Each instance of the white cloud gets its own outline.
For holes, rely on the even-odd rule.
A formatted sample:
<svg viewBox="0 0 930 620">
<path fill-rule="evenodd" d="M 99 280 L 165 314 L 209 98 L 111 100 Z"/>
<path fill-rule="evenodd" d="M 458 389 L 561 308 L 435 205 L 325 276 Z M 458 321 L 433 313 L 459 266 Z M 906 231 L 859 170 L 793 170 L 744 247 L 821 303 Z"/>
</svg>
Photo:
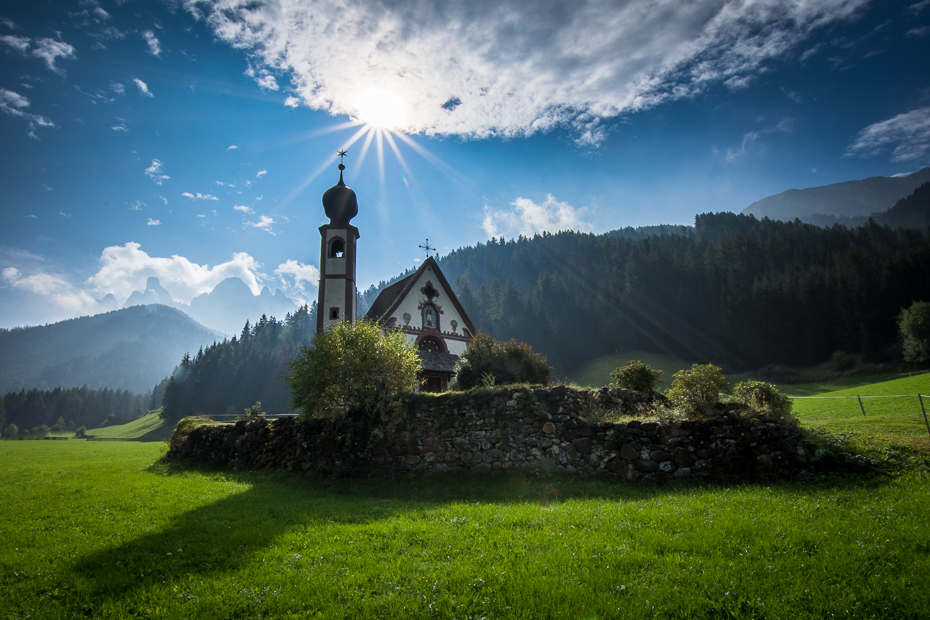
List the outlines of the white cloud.
<svg viewBox="0 0 930 620">
<path fill-rule="evenodd" d="M 25 55 L 29 48 L 31 43 L 31 38 L 12 35 L 4 35 L 0 37 L 0 42 L 18 53 Z"/>
<path fill-rule="evenodd" d="M 187 4 L 189 11 L 206 19 L 219 39 L 252 53 L 253 74 L 290 75 L 294 91 L 309 107 L 335 114 L 357 115 L 365 103 L 360 98 L 366 90 L 394 93 L 407 107 L 407 131 L 473 137 L 526 135 L 560 126 L 570 126 L 581 141 L 595 144 L 604 134 L 597 126 L 605 119 L 674 99 L 694 96 L 715 83 L 743 88 L 773 60 L 787 58 L 816 30 L 855 17 L 868 0 L 579 0 L 572 2 L 533 3 L 522 0 L 475 0 L 454 3 L 438 0 L 416 2 L 415 19 L 409 3 L 362 0 L 342 5 L 338 11 L 323 10 L 312 0 L 263 3 L 215 0 Z"/>
<path fill-rule="evenodd" d="M 138 78 L 134 77 L 131 79 L 138 89 L 141 95 L 147 97 L 155 97 L 150 91 L 146 83 Z"/>
<path fill-rule="evenodd" d="M 273 76 L 267 74 L 256 80 L 259 86 L 264 89 L 275 91 L 279 90 L 279 86 Z"/>
<path fill-rule="evenodd" d="M 246 221 L 244 226 L 249 227 L 257 228 L 276 236 L 276 233 L 272 229 L 272 227 L 275 222 L 271 216 L 261 215 L 258 222 L 252 222 Z"/>
<path fill-rule="evenodd" d="M 148 206 L 143 202 L 139 200 L 136 200 L 131 206 L 130 204 L 129 210 L 138 211 L 142 211 L 145 206 Z"/>
<path fill-rule="evenodd" d="M 319 269 L 312 265 L 307 265 L 292 259 L 279 265 L 274 272 L 280 278 L 283 290 L 287 296 L 299 304 L 309 304 L 316 295 L 309 292 L 308 287 L 317 288 L 319 281 Z"/>
<path fill-rule="evenodd" d="M 125 86 L 121 83 L 111 82 L 109 87 L 117 94 L 122 96 L 125 92 Z"/>
<path fill-rule="evenodd" d="M 121 121 L 120 123 L 111 127 L 113 131 L 127 132 L 129 131 L 124 121 Z"/>
<path fill-rule="evenodd" d="M 299 106 L 300 100 L 298 97 L 288 96 L 284 101 L 284 106 L 295 108 Z"/>
<path fill-rule="evenodd" d="M 64 71 L 54 63 L 58 58 L 75 59 L 75 49 L 69 44 L 49 38 L 40 38 L 36 40 L 36 47 L 32 52 L 33 56 L 42 59 L 45 63 L 48 69 L 60 75 L 64 75 Z"/>
<path fill-rule="evenodd" d="M 260 178 L 268 173 L 266 169 L 261 169 L 263 170 L 258 171 L 256 175 L 257 178 Z"/>
<path fill-rule="evenodd" d="M 151 166 L 145 169 L 145 174 L 151 178 L 158 185 L 162 185 L 163 182 L 170 179 L 169 176 L 162 173 L 163 165 L 161 161 L 153 158 Z"/>
<path fill-rule="evenodd" d="M 590 231 L 593 227 L 583 219 L 586 208 L 576 209 L 567 203 L 557 201 L 553 195 L 549 194 L 544 202 L 538 204 L 529 199 L 519 197 L 511 204 L 515 209 L 495 211 L 486 205 L 484 209 L 485 216 L 481 226 L 489 238 L 502 237 L 530 236 L 544 231 L 553 232 L 565 230 Z"/>
<path fill-rule="evenodd" d="M 89 293 L 74 286 L 61 276 L 42 272 L 25 275 L 16 268 L 9 267 L 0 272 L 0 277 L 6 286 L 41 296 L 60 308 L 73 315 L 94 313 L 100 310 L 98 303 Z"/>
<path fill-rule="evenodd" d="M 237 205 L 233 207 L 233 210 L 238 211 L 240 211 L 246 214 L 251 214 L 255 212 L 250 208 L 246 206 L 242 205 Z"/>
<path fill-rule="evenodd" d="M 152 30 L 147 30 L 142 33 L 142 35 L 148 47 L 148 52 L 154 56 L 159 57 L 161 52 L 160 42 Z"/>
<path fill-rule="evenodd" d="M 748 153 L 750 149 L 760 137 L 774 133 L 789 133 L 793 130 L 794 120 L 787 117 L 774 125 L 751 131 L 744 134 L 741 144 L 739 148 L 729 148 L 723 153 L 726 161 L 731 162 L 741 158 Z"/>
<path fill-rule="evenodd" d="M 195 193 L 186 192 L 182 192 L 181 196 L 191 199 L 207 200 L 211 200 L 215 201 L 220 199 L 214 195 L 208 194 L 202 194 L 199 192 Z"/>
<path fill-rule="evenodd" d="M 243 280 L 255 295 L 260 294 L 259 273 L 260 264 L 247 253 L 235 253 L 229 261 L 213 266 L 195 264 L 179 254 L 168 257 L 153 257 L 141 250 L 139 243 L 129 242 L 122 246 L 111 246 L 104 249 L 101 258 L 102 268 L 85 282 L 100 296 L 111 293 L 122 302 L 135 290 L 143 290 L 148 277 L 158 277 L 162 286 L 168 290 L 173 299 L 187 304 L 197 295 L 209 292 L 220 282 L 229 277 L 237 277 Z"/>
<path fill-rule="evenodd" d="M 160 220 L 149 218 L 148 219 L 147 226 L 157 226 L 161 225 L 161 224 Z"/>
<path fill-rule="evenodd" d="M 240 148 L 236 145 L 231 145 L 226 149 L 227 151 L 232 150 L 237 150 Z"/>
<path fill-rule="evenodd" d="M 30 128 L 30 136 L 35 137 L 34 130 L 36 126 L 47 127 L 55 127 L 55 124 L 45 116 L 33 114 L 25 111 L 30 105 L 29 99 L 13 91 L 0 88 L 0 111 L 12 116 L 23 119 L 29 122 Z"/>
<path fill-rule="evenodd" d="M 897 162 L 912 161 L 926 159 L 930 153 L 930 107 L 924 107 L 900 114 L 890 119 L 873 124 L 861 130 L 854 141 L 846 150 L 845 156 L 874 156 L 894 146 L 890 161 Z"/>
</svg>

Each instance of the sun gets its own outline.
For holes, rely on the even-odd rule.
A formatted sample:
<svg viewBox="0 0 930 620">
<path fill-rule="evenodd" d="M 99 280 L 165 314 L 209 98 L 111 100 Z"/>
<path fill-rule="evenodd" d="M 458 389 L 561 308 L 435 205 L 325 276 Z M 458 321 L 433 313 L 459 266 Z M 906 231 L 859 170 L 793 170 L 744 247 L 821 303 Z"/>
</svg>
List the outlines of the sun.
<svg viewBox="0 0 930 620">
<path fill-rule="evenodd" d="M 355 101 L 356 112 L 358 120 L 370 127 L 387 130 L 404 130 L 408 125 L 408 107 L 402 98 L 393 91 L 378 87 L 369 87 L 361 92 Z"/>
</svg>

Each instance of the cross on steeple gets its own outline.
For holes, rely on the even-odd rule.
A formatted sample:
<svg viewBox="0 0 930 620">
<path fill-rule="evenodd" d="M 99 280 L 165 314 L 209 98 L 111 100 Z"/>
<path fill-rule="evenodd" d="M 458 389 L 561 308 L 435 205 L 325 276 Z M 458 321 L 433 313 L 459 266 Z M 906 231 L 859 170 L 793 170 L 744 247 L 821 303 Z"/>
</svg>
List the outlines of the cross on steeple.
<svg viewBox="0 0 930 620">
<path fill-rule="evenodd" d="M 429 258 L 431 253 L 437 251 L 434 247 L 429 244 L 429 241 L 427 237 L 425 244 L 418 245 L 419 248 L 424 250 L 426 254 L 427 258 Z"/>
<path fill-rule="evenodd" d="M 348 155 L 346 150 L 338 150 L 337 155 L 340 159 L 340 163 L 338 167 L 340 171 L 345 169 L 344 163 L 343 162 L 343 158 Z"/>
</svg>

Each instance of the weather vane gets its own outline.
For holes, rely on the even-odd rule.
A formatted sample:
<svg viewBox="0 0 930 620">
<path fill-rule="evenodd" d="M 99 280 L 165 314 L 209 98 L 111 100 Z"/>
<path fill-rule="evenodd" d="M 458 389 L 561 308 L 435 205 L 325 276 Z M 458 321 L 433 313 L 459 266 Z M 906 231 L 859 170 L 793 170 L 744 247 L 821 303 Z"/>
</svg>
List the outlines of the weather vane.
<svg viewBox="0 0 930 620">
<path fill-rule="evenodd" d="M 340 170 L 344 170 L 345 166 L 344 168 L 343 158 L 348 155 L 346 150 L 340 150 L 337 152 L 337 156 L 340 157 L 340 162 L 339 166 L 338 166 Z"/>
<path fill-rule="evenodd" d="M 436 251 L 434 247 L 429 244 L 429 241 L 427 237 L 425 244 L 418 245 L 418 247 L 424 250 L 428 259 L 430 257 L 430 253 Z"/>
</svg>

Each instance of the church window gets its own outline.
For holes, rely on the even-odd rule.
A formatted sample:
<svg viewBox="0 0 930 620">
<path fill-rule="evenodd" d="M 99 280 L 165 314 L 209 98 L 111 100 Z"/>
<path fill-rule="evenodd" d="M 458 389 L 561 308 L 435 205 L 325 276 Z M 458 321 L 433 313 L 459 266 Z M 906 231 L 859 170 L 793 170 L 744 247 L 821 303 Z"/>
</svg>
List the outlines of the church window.
<svg viewBox="0 0 930 620">
<path fill-rule="evenodd" d="M 338 307 L 331 307 L 330 310 L 329 316 L 330 320 L 339 320 L 340 316 L 340 312 Z"/>
<path fill-rule="evenodd" d="M 431 337 L 421 339 L 418 345 L 419 351 L 439 353 L 444 352 L 444 348 L 438 339 Z"/>
<path fill-rule="evenodd" d="M 336 238 L 331 241 L 330 246 L 329 258 L 343 258 L 345 250 L 345 244 L 343 240 L 339 238 Z"/>
</svg>

